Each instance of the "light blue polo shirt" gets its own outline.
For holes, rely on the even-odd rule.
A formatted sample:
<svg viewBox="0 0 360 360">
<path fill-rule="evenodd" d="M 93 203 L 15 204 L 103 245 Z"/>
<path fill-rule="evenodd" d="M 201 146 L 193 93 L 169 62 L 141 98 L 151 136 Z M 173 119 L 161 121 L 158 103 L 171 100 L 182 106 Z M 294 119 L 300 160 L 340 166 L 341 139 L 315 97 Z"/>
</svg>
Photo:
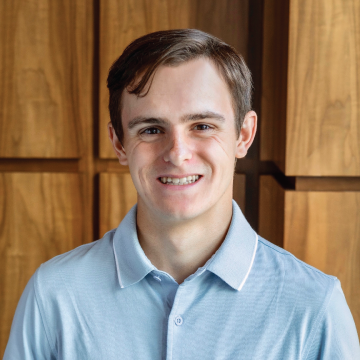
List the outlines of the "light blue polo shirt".
<svg viewBox="0 0 360 360">
<path fill-rule="evenodd" d="M 354 323 L 338 280 L 321 272 L 297 259 L 291 254 L 261 238 L 252 229 L 234 201 L 232 222 L 225 240 L 213 257 L 180 285 L 168 274 L 155 268 L 140 247 L 136 230 L 136 206 L 129 212 L 118 228 L 107 233 L 101 240 L 81 246 L 67 253 L 58 256 L 42 265 L 31 278 L 18 304 L 4 360 L 52 359 L 83 360 L 97 359 L 106 360 L 120 359 L 153 360 L 159 359 L 178 360 L 292 359 L 337 359 L 341 360 L 360 359 L 359 341 Z"/>
</svg>

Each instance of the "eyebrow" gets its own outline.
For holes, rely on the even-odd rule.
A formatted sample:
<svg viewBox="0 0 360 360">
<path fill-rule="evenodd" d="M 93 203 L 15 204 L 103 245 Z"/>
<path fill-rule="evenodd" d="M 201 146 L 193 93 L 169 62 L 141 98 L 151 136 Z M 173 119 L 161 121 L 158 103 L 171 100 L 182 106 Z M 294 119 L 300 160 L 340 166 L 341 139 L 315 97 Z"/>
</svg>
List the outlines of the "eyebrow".
<svg viewBox="0 0 360 360">
<path fill-rule="evenodd" d="M 205 119 L 214 119 L 223 122 L 225 121 L 225 117 L 222 115 L 218 113 L 210 111 L 205 111 L 205 112 L 190 114 L 186 115 L 181 118 L 181 122 L 194 121 Z"/>
<path fill-rule="evenodd" d="M 160 125 L 164 125 L 168 123 L 167 119 L 150 117 L 138 116 L 140 117 L 136 117 L 129 122 L 128 127 L 129 130 L 133 129 L 135 127 L 140 124 L 145 124 Z"/>
<path fill-rule="evenodd" d="M 214 119 L 224 123 L 225 117 L 218 113 L 210 111 L 205 111 L 205 112 L 189 114 L 185 115 L 181 117 L 181 122 L 185 122 L 201 120 L 206 119 Z M 131 120 L 128 125 L 128 129 L 131 130 L 136 126 L 140 124 L 164 125 L 169 123 L 168 119 L 163 118 L 138 116 Z"/>
</svg>

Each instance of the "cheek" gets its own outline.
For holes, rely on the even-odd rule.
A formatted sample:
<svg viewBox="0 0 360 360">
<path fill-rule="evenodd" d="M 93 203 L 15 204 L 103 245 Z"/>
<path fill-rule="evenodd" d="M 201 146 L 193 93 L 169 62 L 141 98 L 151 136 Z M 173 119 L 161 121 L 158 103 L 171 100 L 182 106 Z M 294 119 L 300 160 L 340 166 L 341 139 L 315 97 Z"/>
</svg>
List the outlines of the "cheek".
<svg viewBox="0 0 360 360">
<path fill-rule="evenodd" d="M 234 141 L 229 141 L 228 138 L 223 139 L 219 138 L 214 138 L 202 147 L 207 154 L 207 157 L 211 159 L 214 164 L 221 168 L 226 168 L 235 161 L 236 145 Z"/>
<path fill-rule="evenodd" d="M 155 151 L 153 147 L 146 144 L 141 143 L 133 148 L 132 148 L 128 157 L 129 159 L 129 168 L 135 181 L 139 181 L 143 182 L 145 176 L 150 172 L 155 169 L 158 156 L 157 151 Z"/>
</svg>

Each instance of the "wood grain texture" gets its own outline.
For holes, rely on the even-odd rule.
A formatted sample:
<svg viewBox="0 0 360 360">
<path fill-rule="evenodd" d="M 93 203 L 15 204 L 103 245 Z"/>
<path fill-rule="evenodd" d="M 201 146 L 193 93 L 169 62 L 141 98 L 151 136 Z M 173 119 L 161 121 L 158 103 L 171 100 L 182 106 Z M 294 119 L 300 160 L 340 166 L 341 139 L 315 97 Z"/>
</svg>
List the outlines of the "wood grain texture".
<svg viewBox="0 0 360 360">
<path fill-rule="evenodd" d="M 272 176 L 260 176 L 259 201 L 259 235 L 279 246 L 283 247 L 284 227 L 284 215 L 285 193 L 284 189 L 282 188 Z"/>
<path fill-rule="evenodd" d="M 295 190 L 304 191 L 360 191 L 360 177 L 295 177 Z"/>
<path fill-rule="evenodd" d="M 127 45 L 136 38 L 154 31 L 181 28 L 198 28 L 219 37 L 237 48 L 246 58 L 247 54 L 248 24 L 248 0 L 166 0 L 105 0 L 100 2 L 100 107 L 99 152 L 101 158 L 115 158 L 112 148 L 108 139 L 106 125 L 109 121 L 108 106 L 108 90 L 106 86 L 106 80 L 110 66 L 121 54 Z"/>
<path fill-rule="evenodd" d="M 96 173 L 108 172 L 115 173 L 113 172 L 120 173 L 127 173 L 130 171 L 129 170 L 128 166 L 120 165 L 118 159 L 96 159 L 95 164 L 95 169 Z"/>
<path fill-rule="evenodd" d="M 132 181 L 130 173 L 117 174 L 119 173 L 102 173 L 100 176 L 100 215 L 99 236 L 100 238 L 108 231 L 118 226 L 127 213 L 137 201 L 137 193 Z"/>
<path fill-rule="evenodd" d="M 289 8 L 289 0 L 268 0 L 264 2 L 263 45 L 262 80 L 261 99 L 260 136 L 260 160 L 273 160 L 284 173 L 285 170 L 285 142 L 286 118 L 287 78 L 288 44 Z"/>
<path fill-rule="evenodd" d="M 0 310 L 0 356 L 4 352 L 16 306 L 27 282 L 40 264 L 57 255 L 70 250 L 83 243 L 83 207 L 81 195 L 81 182 L 78 174 L 18 173 L 0 173 Z"/>
<path fill-rule="evenodd" d="M 249 0 L 224 0 L 220 1 L 216 0 L 194 0 L 190 2 L 191 7 L 190 10 L 191 27 L 201 30 L 214 35 L 232 46 L 244 57 L 245 61 L 248 60 L 249 4 Z"/>
<path fill-rule="evenodd" d="M 360 58 L 360 2 L 356 0 L 317 0 L 291 0 L 290 13 L 287 112 L 286 147 L 286 175 L 313 176 L 360 176 L 360 74 L 359 70 Z"/>
<path fill-rule="evenodd" d="M 4 159 L 0 159 L 0 173 L 3 172 L 77 172 L 79 169 L 79 163 L 77 159 L 27 159 L 22 158 L 10 159 L 6 158 Z"/>
<path fill-rule="evenodd" d="M 235 174 L 234 178 L 233 189 L 233 197 L 241 209 L 244 214 L 245 212 L 245 192 L 246 186 L 245 188 L 246 179 L 246 175 L 242 174 Z"/>
<path fill-rule="evenodd" d="M 359 332 L 360 328 L 360 210 L 360 192 L 303 192 L 287 191 L 285 203 L 284 244 L 284 248 L 300 259 L 326 273 L 338 277 L 341 282 L 344 293 Z"/>
<path fill-rule="evenodd" d="M 92 64 L 92 37 L 93 31 L 92 2 L 84 0 L 76 1 L 67 0 L 63 1 L 40 0 L 36 1 L 18 0 L 0 1 L 0 77 L 0 157 L 45 158 L 78 158 L 82 153 L 82 129 L 91 114 L 92 104 L 91 98 Z"/>
</svg>

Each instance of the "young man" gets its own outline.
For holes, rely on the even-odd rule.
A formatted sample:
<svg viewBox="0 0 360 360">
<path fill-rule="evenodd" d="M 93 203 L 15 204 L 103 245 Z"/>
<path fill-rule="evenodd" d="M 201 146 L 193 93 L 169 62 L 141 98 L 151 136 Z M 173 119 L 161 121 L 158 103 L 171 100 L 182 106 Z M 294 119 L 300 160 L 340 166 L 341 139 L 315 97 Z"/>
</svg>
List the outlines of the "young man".
<svg viewBox="0 0 360 360">
<path fill-rule="evenodd" d="M 134 41 L 114 64 L 109 72 L 110 112 L 109 136 L 120 163 L 128 166 L 138 194 L 138 203 L 115 230 L 110 231 L 100 240 L 54 258 L 40 267 L 27 285 L 16 312 L 5 359 L 190 359 L 360 359 L 360 352 L 356 329 L 338 280 L 303 263 L 287 252 L 259 237 L 248 224 L 236 203 L 231 200 L 235 159 L 244 157 L 255 136 L 257 118 L 251 107 L 251 76 L 243 60 L 232 48 L 212 36 L 196 30 L 175 30 L 150 34 Z"/>
</svg>

